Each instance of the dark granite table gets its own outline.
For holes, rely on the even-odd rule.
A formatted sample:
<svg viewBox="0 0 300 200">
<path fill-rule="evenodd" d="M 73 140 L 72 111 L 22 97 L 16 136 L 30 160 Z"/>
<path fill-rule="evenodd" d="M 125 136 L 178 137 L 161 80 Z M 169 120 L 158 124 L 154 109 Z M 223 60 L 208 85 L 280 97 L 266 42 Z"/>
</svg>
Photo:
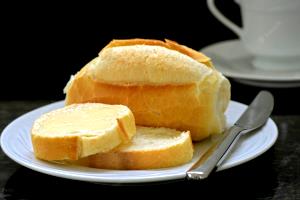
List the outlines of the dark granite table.
<svg viewBox="0 0 300 200">
<path fill-rule="evenodd" d="M 273 115 L 272 117 L 279 129 L 279 136 L 277 141 L 274 146 L 265 153 L 257 158 L 239 166 L 213 174 L 211 177 L 203 181 L 191 181 L 181 180 L 173 182 L 155 184 L 141 185 L 111 186 L 70 180 L 54 177 L 36 172 L 21 166 L 10 160 L 0 149 L 0 199 L 43 199 L 47 198 L 54 199 L 72 199 L 80 197 L 103 199 L 104 196 L 111 198 L 118 196 L 139 198 L 152 197 L 179 197 L 188 198 L 192 196 L 202 199 L 213 199 L 217 198 L 228 199 L 276 199 L 280 200 L 289 199 L 300 199 L 300 115 Z M 49 101 L 5 101 L 0 103 L 0 131 L 11 121 L 18 116 L 32 109 L 48 103 Z"/>
</svg>

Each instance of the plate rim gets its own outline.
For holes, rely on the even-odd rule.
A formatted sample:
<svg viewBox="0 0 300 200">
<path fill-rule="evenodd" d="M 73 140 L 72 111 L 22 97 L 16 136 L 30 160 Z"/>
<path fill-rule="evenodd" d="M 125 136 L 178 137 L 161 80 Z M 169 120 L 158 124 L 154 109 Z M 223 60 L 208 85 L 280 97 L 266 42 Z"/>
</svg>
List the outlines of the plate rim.
<svg viewBox="0 0 300 200">
<path fill-rule="evenodd" d="M 259 81 L 270 82 L 274 82 L 283 83 L 281 84 L 287 83 L 300 82 L 300 72 L 298 77 L 289 77 L 289 79 L 288 79 L 285 77 L 273 77 L 271 76 L 263 77 L 263 75 L 255 75 L 243 74 L 235 72 L 232 69 L 225 66 L 218 67 L 216 66 L 217 69 L 222 72 L 225 76 L 230 77 L 236 79 L 243 79 L 251 81 Z M 221 41 L 208 45 L 204 47 L 199 50 L 200 52 L 205 53 L 208 51 L 210 51 L 211 48 L 216 48 L 216 46 L 224 45 L 232 43 L 241 43 L 241 40 L 239 39 L 230 39 L 232 40 L 227 40 Z M 260 70 L 258 71 L 264 72 L 264 70 Z M 282 71 L 278 70 L 278 74 L 279 73 Z M 221 69 L 225 69 L 224 71 Z"/>
<path fill-rule="evenodd" d="M 7 156 L 14 161 L 19 164 L 28 168 L 48 175 L 75 180 L 91 182 L 118 184 L 127 183 L 142 183 L 153 182 L 168 181 L 185 178 L 185 173 L 179 172 L 172 174 L 167 174 L 163 176 L 160 175 L 140 178 L 136 178 L 129 179 L 124 177 L 118 177 L 118 179 L 113 179 L 109 177 L 97 177 L 93 180 L 88 176 L 84 175 L 69 173 L 69 174 L 64 171 L 58 172 L 61 170 L 54 169 L 50 167 L 45 167 L 38 165 L 34 163 L 32 164 L 27 162 L 20 159 L 15 158 L 15 155 L 11 155 L 9 151 L 4 143 L 4 138 L 10 128 L 16 123 L 20 120 L 24 120 L 23 118 L 30 116 L 34 112 L 41 110 L 52 108 L 53 106 L 57 106 L 63 103 L 65 101 L 61 101 L 53 102 L 40 107 L 34 109 L 16 118 L 7 125 L 3 130 L 0 138 L 0 142 L 1 148 L 5 154 Z M 276 141 L 278 137 L 278 129 L 274 121 L 270 117 L 266 123 L 274 130 L 269 134 L 272 134 L 272 140 L 269 140 L 267 144 L 264 144 L 263 149 L 258 152 L 254 152 L 251 156 L 249 156 L 245 159 L 239 160 L 230 164 L 225 165 L 221 165 L 221 167 L 216 171 L 221 171 L 230 168 L 234 167 L 247 162 L 259 156 L 265 152 L 273 146 Z M 238 105 L 243 107 L 248 105 L 235 101 L 231 100 L 230 102 Z M 40 162 L 45 162 L 44 160 Z"/>
<path fill-rule="evenodd" d="M 228 169 L 239 165 L 244 164 L 251 160 L 258 157 L 264 153 L 268 150 L 274 145 L 278 138 L 278 128 L 276 124 L 272 118 L 270 116 L 265 124 L 270 123 L 270 127 L 272 127 L 273 131 L 273 132 L 268 133 L 271 134 L 271 140 L 267 140 L 269 141 L 264 145 L 264 149 L 260 151 L 255 154 L 252 155 L 247 157 L 246 159 L 237 161 L 230 164 L 225 165 L 221 165 L 219 169 L 216 170 L 219 171 L 220 171 Z"/>
</svg>

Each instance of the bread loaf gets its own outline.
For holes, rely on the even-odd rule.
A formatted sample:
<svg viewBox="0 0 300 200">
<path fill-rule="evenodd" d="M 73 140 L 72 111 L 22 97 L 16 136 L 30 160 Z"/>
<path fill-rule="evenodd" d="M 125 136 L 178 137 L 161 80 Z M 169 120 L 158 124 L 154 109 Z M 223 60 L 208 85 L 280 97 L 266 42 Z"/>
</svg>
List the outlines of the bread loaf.
<svg viewBox="0 0 300 200">
<path fill-rule="evenodd" d="M 43 115 L 34 122 L 31 133 L 33 147 L 35 156 L 40 159 L 47 160 L 74 160 L 101 152 L 106 152 L 111 150 L 119 145 L 130 141 L 136 130 L 134 118 L 132 113 L 126 106 L 118 105 L 108 105 L 96 103 L 89 103 L 85 104 L 75 104 L 59 109 L 50 112 Z"/>
<path fill-rule="evenodd" d="M 185 131 L 189 130 L 194 141 L 202 140 L 212 134 L 220 133 L 224 130 L 225 124 L 225 118 L 224 113 L 228 105 L 230 98 L 230 83 L 223 75 L 214 68 L 210 59 L 204 55 L 185 46 L 180 45 L 169 40 L 164 41 L 152 40 L 132 39 L 134 40 L 114 40 L 103 49 L 98 56 L 84 67 L 70 80 L 65 89 L 66 95 L 66 105 L 77 103 L 92 102 L 98 102 L 112 104 L 120 104 L 128 106 L 132 111 L 135 117 L 137 125 L 157 127 L 167 127 Z"/>
</svg>

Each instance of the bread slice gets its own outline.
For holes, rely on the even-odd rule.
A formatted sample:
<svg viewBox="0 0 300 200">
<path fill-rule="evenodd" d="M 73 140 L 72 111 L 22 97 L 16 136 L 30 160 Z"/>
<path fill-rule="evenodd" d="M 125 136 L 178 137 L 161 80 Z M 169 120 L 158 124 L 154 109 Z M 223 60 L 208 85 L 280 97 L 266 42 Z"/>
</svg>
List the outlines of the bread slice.
<svg viewBox="0 0 300 200">
<path fill-rule="evenodd" d="M 189 162 L 193 156 L 193 146 L 189 132 L 182 132 L 166 128 L 159 128 L 141 127 L 137 126 L 137 134 L 135 135 L 130 143 L 121 146 L 111 152 L 105 153 L 99 153 L 77 161 L 76 164 L 97 168 L 108 169 L 116 169 L 127 170 L 142 169 L 165 168 L 180 165 Z"/>
<path fill-rule="evenodd" d="M 50 112 L 43 115 L 34 122 L 31 132 L 32 141 L 35 157 L 46 160 L 74 160 L 101 152 L 107 152 L 121 144 L 130 141 L 136 130 L 134 117 L 131 111 L 126 106 L 118 105 L 109 105 L 97 103 L 88 103 L 84 104 L 75 104 L 59 109 Z"/>
<path fill-rule="evenodd" d="M 190 130 L 193 141 L 199 141 L 208 137 L 212 134 L 222 133 L 225 127 L 226 121 L 224 114 L 230 100 L 230 84 L 227 78 L 214 68 L 209 58 L 202 54 L 187 47 L 168 40 L 166 42 L 155 40 L 131 39 L 133 40 L 114 40 L 100 52 L 98 57 L 93 60 L 84 67 L 70 80 L 65 89 L 66 95 L 66 104 L 89 102 L 96 102 L 112 104 L 120 104 L 128 106 L 134 114 L 137 125 L 155 127 L 165 127 L 172 128 L 183 131 Z"/>
</svg>

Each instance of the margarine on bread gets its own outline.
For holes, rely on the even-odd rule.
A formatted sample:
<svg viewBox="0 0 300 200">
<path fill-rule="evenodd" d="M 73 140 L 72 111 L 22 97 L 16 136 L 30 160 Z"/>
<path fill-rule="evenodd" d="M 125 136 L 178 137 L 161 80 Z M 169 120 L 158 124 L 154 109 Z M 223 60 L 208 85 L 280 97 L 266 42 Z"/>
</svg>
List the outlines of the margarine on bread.
<svg viewBox="0 0 300 200">
<path fill-rule="evenodd" d="M 137 126 L 137 132 L 130 143 L 121 146 L 109 152 L 92 155 L 74 162 L 72 163 L 90 167 L 106 169 L 120 169 L 124 170 L 161 168 L 177 166 L 189 162 L 193 156 L 193 145 L 189 132 L 182 132 L 166 128 L 161 128 L 141 127 Z"/>
<path fill-rule="evenodd" d="M 108 105 L 97 103 L 88 103 L 84 104 L 75 104 L 59 109 L 50 112 L 43 115 L 34 122 L 31 133 L 33 147 L 35 156 L 38 158 L 46 160 L 74 160 L 101 152 L 106 152 L 111 150 L 119 145 L 130 141 L 136 131 L 135 123 L 133 114 L 126 106 L 120 105 Z"/>
<path fill-rule="evenodd" d="M 65 88 L 67 105 L 76 103 L 93 102 L 98 102 L 112 104 L 120 104 L 128 106 L 132 111 L 135 117 L 136 124 L 146 126 L 174 128 L 183 131 L 189 130 L 194 141 L 202 140 L 212 134 L 221 133 L 225 127 L 225 117 L 224 113 L 228 105 L 230 98 L 230 83 L 223 75 L 214 68 L 210 59 L 206 56 L 185 46 L 176 43 L 169 40 L 164 41 L 152 40 L 134 39 L 132 40 L 114 40 L 99 52 L 99 56 L 94 59 L 79 71 L 70 81 Z"/>
</svg>

